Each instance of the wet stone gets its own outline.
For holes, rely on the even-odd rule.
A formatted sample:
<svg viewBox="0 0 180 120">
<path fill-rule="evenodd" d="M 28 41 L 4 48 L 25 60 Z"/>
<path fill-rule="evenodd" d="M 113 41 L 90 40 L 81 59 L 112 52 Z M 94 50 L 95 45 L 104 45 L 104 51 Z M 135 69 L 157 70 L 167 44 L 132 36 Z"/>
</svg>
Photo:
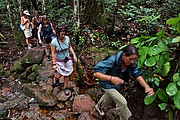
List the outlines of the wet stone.
<svg viewBox="0 0 180 120">
<path fill-rule="evenodd" d="M 91 95 L 86 94 L 82 94 L 82 95 L 75 96 L 73 103 L 73 107 L 74 111 L 80 112 L 87 111 L 92 111 L 95 105 L 95 103 L 90 96 Z"/>
</svg>

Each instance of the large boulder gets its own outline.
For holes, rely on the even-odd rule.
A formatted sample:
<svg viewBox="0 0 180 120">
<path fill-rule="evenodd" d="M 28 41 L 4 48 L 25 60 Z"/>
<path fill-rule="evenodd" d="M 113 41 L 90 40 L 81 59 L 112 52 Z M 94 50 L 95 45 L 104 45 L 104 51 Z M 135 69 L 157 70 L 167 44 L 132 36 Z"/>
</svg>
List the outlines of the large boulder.
<svg viewBox="0 0 180 120">
<path fill-rule="evenodd" d="M 28 85 L 24 85 L 22 89 L 23 89 L 22 91 L 28 96 L 32 98 L 36 98 L 34 99 L 38 102 L 39 106 L 47 107 L 51 107 L 56 105 L 58 102 L 57 98 L 50 92 L 46 90 L 42 90 L 41 87 L 40 87 L 36 85 L 30 84 L 26 84 Z"/>
</svg>

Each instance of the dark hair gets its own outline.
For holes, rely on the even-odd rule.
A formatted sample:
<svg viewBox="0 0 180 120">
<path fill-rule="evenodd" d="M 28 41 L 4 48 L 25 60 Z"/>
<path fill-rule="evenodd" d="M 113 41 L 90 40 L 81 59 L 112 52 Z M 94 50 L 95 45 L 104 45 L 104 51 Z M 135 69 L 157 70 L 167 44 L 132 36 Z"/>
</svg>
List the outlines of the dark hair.
<svg viewBox="0 0 180 120">
<path fill-rule="evenodd" d="M 61 32 L 65 32 L 66 35 L 67 33 L 67 27 L 61 26 L 58 26 L 56 29 L 58 37 L 60 33 Z"/>
<path fill-rule="evenodd" d="M 123 54 L 124 52 L 126 56 L 134 55 L 138 55 L 138 49 L 133 45 L 130 45 L 126 46 L 123 50 Z"/>
</svg>

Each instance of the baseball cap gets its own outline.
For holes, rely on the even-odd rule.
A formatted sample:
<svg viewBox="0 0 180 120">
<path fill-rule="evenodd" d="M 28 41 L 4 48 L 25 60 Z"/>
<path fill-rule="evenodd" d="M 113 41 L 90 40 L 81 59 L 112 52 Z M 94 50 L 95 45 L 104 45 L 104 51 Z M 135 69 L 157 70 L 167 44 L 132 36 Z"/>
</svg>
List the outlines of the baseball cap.
<svg viewBox="0 0 180 120">
<path fill-rule="evenodd" d="M 22 14 L 24 14 L 29 16 L 30 15 L 28 11 L 26 10 L 22 12 L 24 13 Z"/>
</svg>

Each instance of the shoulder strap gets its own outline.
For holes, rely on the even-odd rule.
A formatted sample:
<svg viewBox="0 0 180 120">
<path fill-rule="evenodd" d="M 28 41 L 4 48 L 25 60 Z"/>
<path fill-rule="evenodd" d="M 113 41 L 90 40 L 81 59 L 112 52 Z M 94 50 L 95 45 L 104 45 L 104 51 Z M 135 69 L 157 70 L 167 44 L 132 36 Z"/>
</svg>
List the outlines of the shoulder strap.
<svg viewBox="0 0 180 120">
<path fill-rule="evenodd" d="M 58 37 L 57 40 L 58 44 L 61 49 L 62 50 L 63 50 L 59 41 L 58 42 Z M 66 58 L 66 56 L 65 53 L 62 51 L 62 52 Z"/>
</svg>

